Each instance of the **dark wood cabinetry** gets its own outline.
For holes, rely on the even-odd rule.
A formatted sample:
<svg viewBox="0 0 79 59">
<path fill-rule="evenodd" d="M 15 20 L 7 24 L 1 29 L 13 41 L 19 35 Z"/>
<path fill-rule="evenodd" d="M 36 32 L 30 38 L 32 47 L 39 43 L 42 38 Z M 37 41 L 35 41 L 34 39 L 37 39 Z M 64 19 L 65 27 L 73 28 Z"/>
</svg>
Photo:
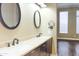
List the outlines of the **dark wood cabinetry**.
<svg viewBox="0 0 79 59">
<path fill-rule="evenodd" d="M 50 39 L 38 47 L 33 50 L 24 56 L 49 56 L 52 52 L 52 38 Z"/>
</svg>

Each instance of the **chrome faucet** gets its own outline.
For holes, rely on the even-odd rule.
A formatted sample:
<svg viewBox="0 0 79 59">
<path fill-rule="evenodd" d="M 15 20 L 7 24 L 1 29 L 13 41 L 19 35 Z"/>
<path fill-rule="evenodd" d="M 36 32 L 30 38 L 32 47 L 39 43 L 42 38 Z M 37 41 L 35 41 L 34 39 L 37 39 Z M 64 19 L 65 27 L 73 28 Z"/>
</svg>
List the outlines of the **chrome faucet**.
<svg viewBox="0 0 79 59">
<path fill-rule="evenodd" d="M 36 37 L 40 37 L 42 34 L 43 33 L 38 33 L 40 34 L 36 35 Z"/>
<path fill-rule="evenodd" d="M 12 45 L 19 44 L 19 41 L 16 37 L 13 41 Z"/>
</svg>

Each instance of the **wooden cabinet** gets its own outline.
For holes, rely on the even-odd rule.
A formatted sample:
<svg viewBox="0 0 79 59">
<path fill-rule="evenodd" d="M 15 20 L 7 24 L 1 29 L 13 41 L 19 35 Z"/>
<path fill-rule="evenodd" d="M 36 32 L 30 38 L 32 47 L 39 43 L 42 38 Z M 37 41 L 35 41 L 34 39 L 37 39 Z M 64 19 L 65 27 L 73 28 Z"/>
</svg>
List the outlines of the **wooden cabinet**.
<svg viewBox="0 0 79 59">
<path fill-rule="evenodd" d="M 52 52 L 52 38 L 50 39 L 38 47 L 33 50 L 24 56 L 49 56 Z"/>
<path fill-rule="evenodd" d="M 33 50 L 24 56 L 39 56 L 40 54 L 40 47 L 37 48 Z"/>
</svg>

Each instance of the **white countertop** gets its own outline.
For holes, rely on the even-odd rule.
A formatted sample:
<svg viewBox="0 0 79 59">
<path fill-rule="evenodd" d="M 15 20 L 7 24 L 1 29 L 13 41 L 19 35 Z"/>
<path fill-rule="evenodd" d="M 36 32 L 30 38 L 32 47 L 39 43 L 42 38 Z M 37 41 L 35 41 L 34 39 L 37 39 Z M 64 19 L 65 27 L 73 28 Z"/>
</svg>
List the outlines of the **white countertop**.
<svg viewBox="0 0 79 59">
<path fill-rule="evenodd" d="M 51 38 L 51 36 L 44 36 L 40 37 L 36 37 L 31 39 L 29 39 L 23 42 L 20 42 L 18 45 L 9 47 L 0 48 L 0 55 L 5 56 L 20 56 L 24 55 L 28 53 L 34 49 L 42 44 Z"/>
</svg>

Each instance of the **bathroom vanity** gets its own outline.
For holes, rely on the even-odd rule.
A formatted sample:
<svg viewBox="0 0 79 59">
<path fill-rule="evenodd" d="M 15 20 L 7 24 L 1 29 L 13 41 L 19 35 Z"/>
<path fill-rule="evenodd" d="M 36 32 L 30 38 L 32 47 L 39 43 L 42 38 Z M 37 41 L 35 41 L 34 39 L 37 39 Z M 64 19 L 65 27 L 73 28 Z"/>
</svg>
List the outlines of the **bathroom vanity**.
<svg viewBox="0 0 79 59">
<path fill-rule="evenodd" d="M 30 52 L 24 55 L 27 56 L 50 56 L 50 55 L 52 52 L 52 38 L 51 38 L 36 48 L 34 49 Z"/>
<path fill-rule="evenodd" d="M 14 46 L 8 47 L 0 48 L 0 56 L 47 56 L 51 54 L 52 52 L 52 37 L 50 36 L 43 36 L 39 37 L 35 37 L 22 42 L 21 42 L 18 44 Z"/>
</svg>

